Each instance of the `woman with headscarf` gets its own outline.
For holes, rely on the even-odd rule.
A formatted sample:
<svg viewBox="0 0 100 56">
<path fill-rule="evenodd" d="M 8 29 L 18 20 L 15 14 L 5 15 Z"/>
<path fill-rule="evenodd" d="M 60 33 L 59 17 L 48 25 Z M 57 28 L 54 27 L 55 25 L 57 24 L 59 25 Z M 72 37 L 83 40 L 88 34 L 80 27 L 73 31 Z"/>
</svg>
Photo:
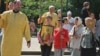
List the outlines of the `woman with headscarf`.
<svg viewBox="0 0 100 56">
<path fill-rule="evenodd" d="M 82 21 L 80 17 L 75 17 L 74 25 L 69 35 L 70 35 L 71 39 L 71 44 L 70 44 L 72 49 L 71 56 L 80 56 L 80 48 L 81 36 L 83 29 L 84 25 L 83 27 Z"/>
<path fill-rule="evenodd" d="M 84 27 L 81 35 L 82 39 L 81 40 L 80 46 L 81 56 L 96 56 L 96 44 L 98 43 L 95 43 L 99 41 L 99 40 L 95 33 L 95 28 L 94 30 L 95 25 L 95 21 L 90 17 L 86 17 L 88 18 L 85 18 L 85 23 L 86 27 Z"/>
</svg>

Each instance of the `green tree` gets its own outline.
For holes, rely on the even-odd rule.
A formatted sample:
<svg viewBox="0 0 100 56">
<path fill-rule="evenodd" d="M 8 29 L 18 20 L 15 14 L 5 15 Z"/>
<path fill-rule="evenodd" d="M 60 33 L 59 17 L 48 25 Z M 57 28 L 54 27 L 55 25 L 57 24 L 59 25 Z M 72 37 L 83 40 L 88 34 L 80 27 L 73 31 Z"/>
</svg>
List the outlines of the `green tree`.
<svg viewBox="0 0 100 56">
<path fill-rule="evenodd" d="M 66 16 L 66 12 L 67 10 L 71 10 L 73 12 L 73 16 L 79 16 L 80 14 L 80 12 L 83 6 L 83 2 L 85 1 L 89 1 L 91 6 L 91 11 L 95 13 L 97 16 L 100 11 L 100 6 L 99 8 L 100 0 L 62 0 L 62 7 L 61 4 L 61 0 L 22 0 L 22 11 L 26 14 L 28 14 L 26 15 L 30 18 L 28 19 L 34 19 L 36 21 L 40 14 L 44 14 L 43 13 L 48 11 L 49 4 L 50 5 L 54 5 L 55 6 L 55 10 L 60 9 L 58 8 L 62 8 L 63 16 Z M 14 0 L 10 0 L 8 1 L 12 1 Z"/>
</svg>

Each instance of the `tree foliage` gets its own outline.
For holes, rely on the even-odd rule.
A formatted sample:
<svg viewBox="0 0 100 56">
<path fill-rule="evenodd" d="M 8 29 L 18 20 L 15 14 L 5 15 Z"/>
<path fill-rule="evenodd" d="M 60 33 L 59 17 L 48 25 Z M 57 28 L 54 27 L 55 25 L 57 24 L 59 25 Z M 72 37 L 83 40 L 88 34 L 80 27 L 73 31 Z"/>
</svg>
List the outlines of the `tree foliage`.
<svg viewBox="0 0 100 56">
<path fill-rule="evenodd" d="M 95 13 L 97 16 L 100 11 L 100 6 L 99 8 L 100 0 L 66 0 L 62 0 L 62 7 L 61 4 L 61 0 L 22 0 L 22 10 L 26 15 L 27 13 L 27 15 L 30 19 L 34 19 L 37 20 L 38 16 L 44 13 L 45 12 L 49 11 L 48 10 L 49 5 L 54 5 L 55 7 L 55 11 L 60 8 L 62 9 L 63 15 L 64 16 L 66 16 L 66 12 L 67 10 L 71 10 L 73 12 L 73 16 L 79 16 L 80 14 L 81 9 L 83 5 L 83 2 L 85 1 L 89 1 L 91 6 L 91 11 Z M 10 0 L 8 1 L 12 1 L 14 0 Z"/>
<path fill-rule="evenodd" d="M 99 3 L 100 5 L 100 0 L 70 0 L 69 2 L 74 6 L 71 8 L 73 12 L 74 12 L 74 15 L 80 15 L 80 11 L 83 6 L 83 2 L 87 1 L 90 2 L 90 11 L 94 13 L 97 19 L 98 17 L 99 12 L 100 14 L 100 8 Z M 73 8 L 74 9 L 72 9 L 72 8 Z"/>
</svg>

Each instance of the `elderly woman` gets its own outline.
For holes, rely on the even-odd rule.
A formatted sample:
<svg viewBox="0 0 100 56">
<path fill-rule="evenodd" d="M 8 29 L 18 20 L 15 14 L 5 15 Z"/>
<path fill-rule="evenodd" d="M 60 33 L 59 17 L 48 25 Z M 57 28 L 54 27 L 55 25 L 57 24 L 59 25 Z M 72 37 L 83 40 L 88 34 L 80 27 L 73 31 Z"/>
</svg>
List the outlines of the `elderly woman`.
<svg viewBox="0 0 100 56">
<path fill-rule="evenodd" d="M 74 18 L 72 16 L 72 12 L 70 11 L 67 12 L 67 17 L 69 21 L 71 28 L 71 30 L 74 24 Z"/>
<path fill-rule="evenodd" d="M 72 49 L 71 56 L 80 56 L 80 46 L 81 36 L 83 29 L 84 25 L 83 27 L 82 21 L 80 17 L 75 17 L 74 25 L 70 33 L 71 41 L 71 45 Z"/>
<path fill-rule="evenodd" d="M 81 35 L 82 37 L 80 47 L 81 45 L 81 56 L 96 56 L 96 48 L 95 43 L 96 45 L 95 40 L 98 41 L 100 40 L 96 37 L 94 28 L 95 26 L 95 22 L 91 17 L 87 17 L 86 19 L 85 17 L 85 23 L 86 27 L 84 27 Z"/>
</svg>

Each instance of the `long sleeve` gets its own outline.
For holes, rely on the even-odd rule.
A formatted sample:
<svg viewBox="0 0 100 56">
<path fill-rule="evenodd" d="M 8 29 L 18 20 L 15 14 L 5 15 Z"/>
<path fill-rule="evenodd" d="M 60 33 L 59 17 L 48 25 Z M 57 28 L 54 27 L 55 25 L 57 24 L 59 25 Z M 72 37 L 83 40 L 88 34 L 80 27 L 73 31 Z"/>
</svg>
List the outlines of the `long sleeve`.
<svg viewBox="0 0 100 56">
<path fill-rule="evenodd" d="M 40 30 L 37 34 L 37 36 L 39 43 L 42 43 L 42 40 L 40 34 Z"/>
<path fill-rule="evenodd" d="M 0 14 L 0 28 L 4 28 L 7 22 L 5 22 L 9 11 L 5 11 L 4 13 Z"/>
<path fill-rule="evenodd" d="M 25 28 L 24 33 L 26 41 L 30 41 L 31 39 L 30 32 L 29 23 L 27 18 L 26 16 L 26 19 L 25 22 L 26 20 L 25 24 Z"/>
<path fill-rule="evenodd" d="M 4 24 L 3 25 L 4 22 L 2 18 L 0 18 L 0 28 L 2 28 Z"/>
<path fill-rule="evenodd" d="M 39 18 L 38 19 L 38 24 L 44 23 L 44 21 L 46 17 L 46 13 L 45 13 Z"/>
</svg>

